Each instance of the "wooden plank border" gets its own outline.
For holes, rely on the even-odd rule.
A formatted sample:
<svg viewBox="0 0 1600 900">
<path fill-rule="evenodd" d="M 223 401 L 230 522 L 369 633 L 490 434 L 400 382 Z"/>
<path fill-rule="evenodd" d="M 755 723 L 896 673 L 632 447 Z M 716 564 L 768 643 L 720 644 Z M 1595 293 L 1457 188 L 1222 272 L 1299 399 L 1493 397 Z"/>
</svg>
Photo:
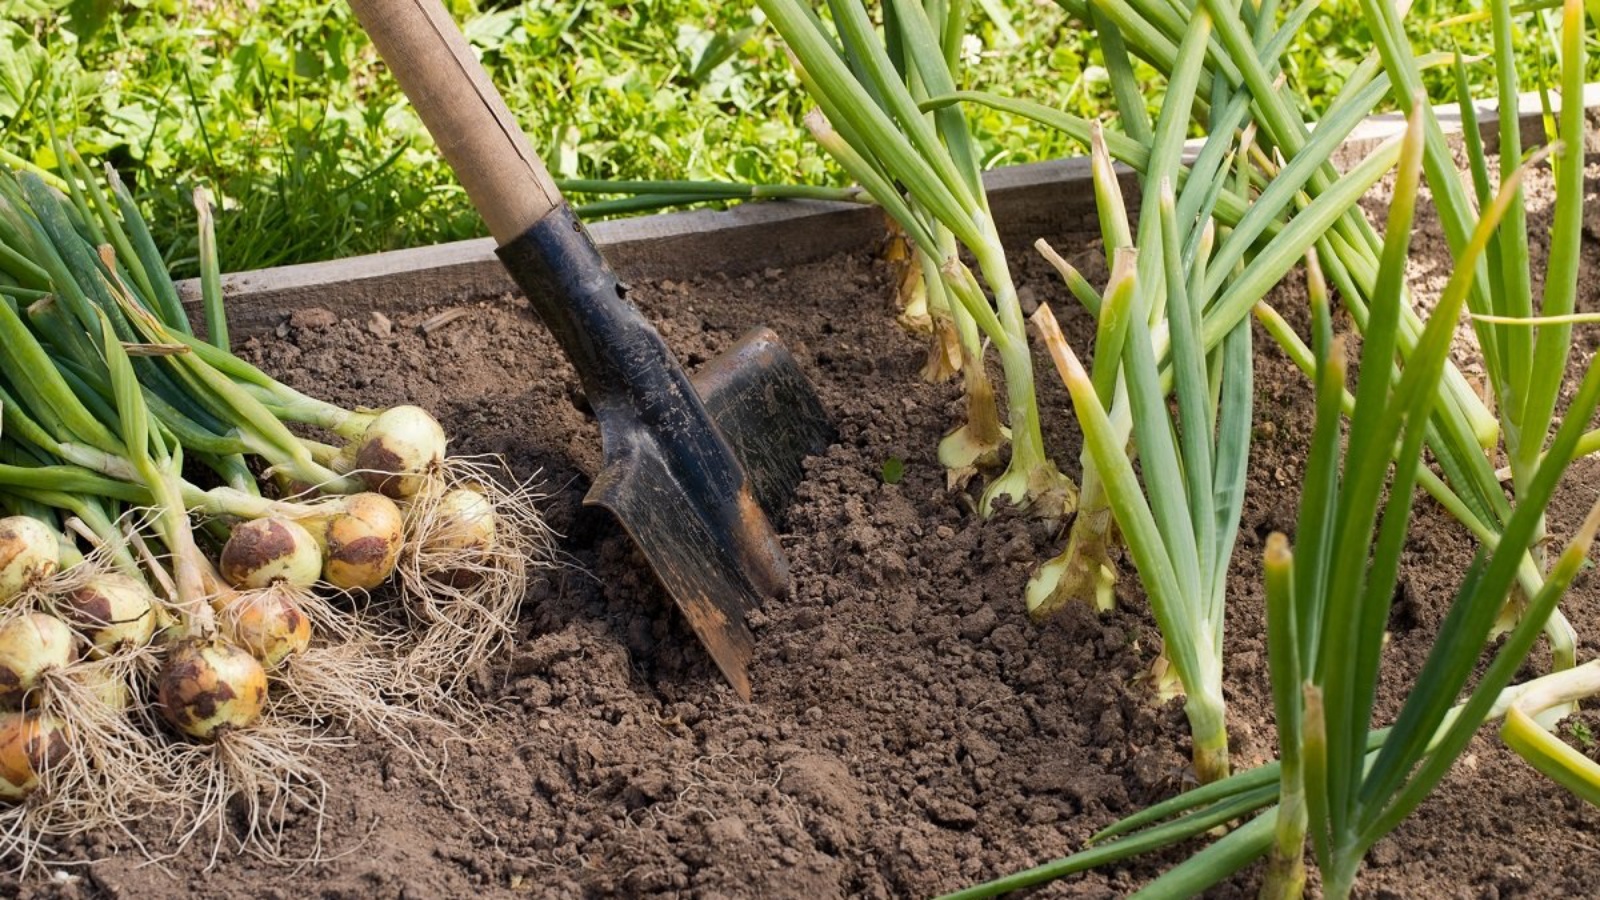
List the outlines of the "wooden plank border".
<svg viewBox="0 0 1600 900">
<path fill-rule="evenodd" d="M 807 263 L 880 240 L 884 231 L 881 211 L 874 207 L 843 203 L 788 201 L 744 203 L 722 211 L 698 210 L 601 222 L 590 230 L 618 271 L 628 278 L 688 277 L 715 271 L 731 274 Z M 485 238 L 329 261 L 229 274 L 223 279 L 234 333 L 246 335 L 270 329 L 294 310 L 321 306 L 347 315 L 376 310 L 396 313 L 494 295 L 514 289 L 494 254 L 493 241 Z M 1031 241 L 1035 236 L 1096 228 L 1088 158 L 1072 158 L 994 169 L 985 178 L 996 219 L 1006 240 Z M 1385 113 L 1362 122 L 1342 146 L 1336 164 L 1355 159 L 1405 127 L 1403 116 Z M 1518 111 L 1525 144 L 1543 142 L 1542 106 L 1539 94 L 1523 94 Z M 1595 127 L 1586 132 L 1586 143 L 1600 143 L 1600 84 L 1586 85 L 1582 100 Z M 1485 142 L 1492 148 L 1497 142 L 1499 115 L 1495 103 L 1481 103 L 1478 113 Z M 1463 126 L 1454 105 L 1435 108 L 1447 133 L 1458 134 Z M 186 303 L 198 309 L 198 285 L 192 279 L 178 285 Z M 1130 173 L 1125 169 L 1123 182 L 1133 201 Z"/>
</svg>

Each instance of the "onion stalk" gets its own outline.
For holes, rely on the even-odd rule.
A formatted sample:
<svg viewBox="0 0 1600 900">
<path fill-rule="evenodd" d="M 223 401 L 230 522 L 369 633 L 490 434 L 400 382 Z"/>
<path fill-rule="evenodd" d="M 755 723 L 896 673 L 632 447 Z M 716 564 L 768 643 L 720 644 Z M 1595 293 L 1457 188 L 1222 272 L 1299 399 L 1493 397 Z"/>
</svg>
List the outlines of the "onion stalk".
<svg viewBox="0 0 1600 900">
<path fill-rule="evenodd" d="M 962 369 L 969 373 L 969 397 L 976 396 L 971 420 L 939 446 L 941 462 L 959 474 L 998 454 L 1003 433 L 988 420 L 982 387 L 972 390 L 982 376 L 981 353 L 975 338 L 980 331 L 999 356 L 1004 374 L 1011 454 L 1005 470 L 988 482 L 980 501 L 981 512 L 990 515 L 999 499 L 1049 518 L 1065 516 L 1076 506 L 1076 489 L 1048 457 L 1044 448 L 1024 319 L 1011 272 L 983 190 L 979 160 L 965 120 L 958 110 L 922 111 L 918 100 L 955 89 L 954 61 L 967 5 L 951 2 L 936 18 L 921 4 L 892 0 L 884 5 L 885 36 L 879 38 L 860 0 L 830 3 L 837 37 L 825 33 L 815 12 L 796 0 L 760 0 L 760 6 L 786 43 L 801 81 L 820 108 L 807 122 L 821 145 L 889 212 L 930 264 L 923 280 L 945 290 L 963 348 Z M 971 253 L 979 270 L 974 274 L 955 252 L 958 245 Z"/>
<path fill-rule="evenodd" d="M 1203 783 L 1227 776 L 1229 755 L 1222 689 L 1222 631 L 1225 581 L 1242 502 L 1249 437 L 1251 400 L 1251 345 L 1247 323 L 1237 328 L 1220 352 L 1205 354 L 1200 347 L 1200 309 L 1204 299 L 1191 296 L 1182 253 L 1191 236 L 1202 246 L 1205 224 L 1179 220 L 1170 178 L 1163 178 L 1140 233 L 1156 242 L 1148 251 L 1134 249 L 1119 192 L 1099 192 L 1102 227 L 1112 259 L 1112 281 L 1098 310 L 1094 376 L 1079 363 L 1046 304 L 1033 320 L 1068 389 L 1085 436 L 1085 455 L 1105 493 L 1105 502 L 1126 538 L 1163 635 L 1173 693 L 1183 692 L 1192 732 L 1195 771 Z M 1185 75 L 1169 90 L 1158 128 L 1183 133 L 1206 33 L 1203 16 L 1187 44 Z M 1169 410 L 1149 328 L 1152 314 L 1167 322 L 1173 339 L 1173 373 L 1178 399 L 1175 413 Z M 1110 418 L 1121 398 L 1143 459 L 1143 491 L 1126 452 L 1129 433 Z M 1064 602 L 1062 592 L 1050 592 L 1029 610 L 1039 615 Z M 1102 141 L 1095 140 L 1097 171 L 1109 172 L 1109 158 Z M 1167 171 L 1177 168 L 1176 142 L 1167 141 Z M 1149 282 L 1140 281 L 1152 253 L 1159 259 Z M 1190 179 L 1190 190 L 1205 190 L 1204 181 Z M 1161 305 L 1159 312 L 1135 305 L 1139 301 Z M 1204 272 L 1206 260 L 1197 256 L 1193 269 Z M 1241 174 L 1240 189 L 1248 190 L 1248 174 Z M 1090 561 L 1103 572 L 1106 563 Z M 1048 574 L 1059 560 L 1041 570 Z"/>
<path fill-rule="evenodd" d="M 1369 332 L 1364 343 L 1347 442 L 1341 432 L 1345 382 L 1344 355 L 1325 300 L 1314 307 L 1313 348 L 1317 400 L 1314 431 L 1293 550 L 1281 534 L 1269 539 L 1265 560 L 1269 661 L 1282 762 L 1235 775 L 1146 810 L 1097 835 L 1092 850 L 952 896 L 992 896 L 1199 835 L 1223 821 L 1254 814 L 1251 821 L 1146 887 L 1150 895 L 1198 894 L 1254 859 L 1271 858 L 1264 896 L 1297 897 L 1304 882 L 1302 854 L 1308 840 L 1327 896 L 1349 897 L 1365 852 L 1415 810 L 1441 781 L 1485 720 L 1505 714 L 1510 741 L 1537 741 L 1537 749 L 1521 748 L 1540 765 L 1557 757 L 1533 729 L 1533 715 L 1588 690 L 1588 666 L 1509 689 L 1565 589 L 1582 569 L 1600 526 L 1598 503 L 1555 562 L 1524 616 L 1481 668 L 1496 617 L 1540 531 L 1540 521 L 1577 448 L 1584 426 L 1600 405 L 1600 364 L 1591 364 L 1497 545 L 1481 550 L 1459 589 L 1398 719 L 1389 728 L 1372 728 L 1380 660 L 1419 472 L 1411 460 L 1421 453 L 1459 315 L 1501 218 L 1514 202 L 1526 165 L 1513 171 L 1483 211 L 1415 348 L 1403 366 L 1393 367 L 1403 303 L 1402 283 L 1425 145 L 1421 105 L 1415 104 L 1409 120 L 1405 152 L 1392 202 Z M 1549 771 L 1580 791 L 1591 775 L 1557 763 Z"/>
</svg>

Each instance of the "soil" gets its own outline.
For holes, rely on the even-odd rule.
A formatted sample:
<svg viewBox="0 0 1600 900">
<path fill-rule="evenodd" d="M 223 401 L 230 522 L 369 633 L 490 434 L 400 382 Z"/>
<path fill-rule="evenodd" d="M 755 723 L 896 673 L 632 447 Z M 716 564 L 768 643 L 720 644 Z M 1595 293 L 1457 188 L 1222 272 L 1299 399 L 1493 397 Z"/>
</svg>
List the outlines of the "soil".
<svg viewBox="0 0 1600 900">
<path fill-rule="evenodd" d="M 461 453 L 501 453 L 518 474 L 542 472 L 547 512 L 573 565 L 547 573 L 530 592 L 514 650 L 482 665 L 474 689 L 496 709 L 438 772 L 419 773 L 405 757 L 366 736 L 324 758 L 332 805 L 321 836 L 331 860 L 291 871 L 244 857 L 209 863 L 197 850 L 151 865 L 131 851 L 44 884 L 7 885 L 24 897 L 491 897 L 667 894 L 703 897 L 898 897 L 936 894 L 1071 853 L 1096 829 L 1186 786 L 1188 729 L 1179 704 L 1156 705 L 1141 683 L 1161 644 L 1129 562 L 1119 583 L 1117 610 L 1102 616 L 1075 609 L 1042 626 L 1022 614 L 1022 588 L 1034 565 L 1061 550 L 1062 526 L 1015 515 L 978 519 L 970 492 L 947 492 L 934 444 L 960 413 L 957 386 L 920 381 L 924 349 L 894 323 L 886 268 L 867 249 L 821 263 L 748 277 L 635 283 L 633 297 L 689 367 L 700 365 L 759 323 L 781 333 L 838 421 L 839 441 L 808 467 L 782 530 L 793 594 L 755 615 L 754 700 L 742 703 L 724 683 L 627 539 L 606 519 L 579 506 L 599 459 L 597 435 L 570 370 L 520 298 L 485 298 L 431 333 L 420 326 L 441 310 L 393 321 L 371 314 L 300 311 L 242 349 L 292 385 L 348 404 L 420 403 L 437 412 Z M 1366 897 L 1597 896 L 1600 814 L 1533 771 L 1486 730 L 1431 800 L 1371 853 L 1359 887 Z M 1257 441 L 1230 587 L 1226 679 L 1236 765 L 1270 761 L 1275 749 L 1262 630 L 1259 554 L 1270 531 L 1292 532 L 1312 401 L 1303 378 L 1263 333 L 1257 333 Z M 1393 616 L 1378 718 L 1395 716 L 1475 545 L 1442 511 L 1420 503 Z M 1080 897 L 1121 896 L 1184 857 L 1178 850 L 1055 883 L 1041 894 Z M 1041 399 L 1052 456 L 1073 472 L 1081 445 L 1064 394 L 1041 358 Z M 1018 249 L 1024 291 L 1053 305 L 1081 349 L 1091 326 L 1045 265 Z M 1587 659 L 1600 650 L 1600 583 L 1584 574 L 1565 605 Z M 1581 463 L 1551 516 L 1558 536 L 1574 526 L 1600 489 L 1600 465 Z M 1446 270 L 1437 227 L 1421 225 L 1416 236 L 1422 293 Z M 1097 239 L 1057 234 L 1051 241 L 1094 280 L 1105 277 Z M 1581 309 L 1600 308 L 1600 234 L 1586 238 Z M 1296 273 L 1278 292 L 1276 304 L 1303 326 L 1304 289 Z M 1257 874 L 1247 869 L 1216 894 L 1253 897 Z M 1538 179 L 1529 209 L 1548 205 L 1547 182 Z M 886 484 L 884 464 L 903 460 L 903 478 Z M 1585 357 L 1597 342 L 1591 330 L 1578 338 Z"/>
</svg>

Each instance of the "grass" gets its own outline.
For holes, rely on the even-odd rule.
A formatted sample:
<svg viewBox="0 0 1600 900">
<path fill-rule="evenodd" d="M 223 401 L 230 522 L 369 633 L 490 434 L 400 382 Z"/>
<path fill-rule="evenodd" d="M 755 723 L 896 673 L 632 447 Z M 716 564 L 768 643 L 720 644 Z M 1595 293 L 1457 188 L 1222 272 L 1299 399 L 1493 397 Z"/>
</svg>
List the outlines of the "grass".
<svg viewBox="0 0 1600 900">
<path fill-rule="evenodd" d="M 315 260 L 475 236 L 481 225 L 340 0 L 229 3 L 182 0 L 0 0 L 0 151 L 51 168 L 50 129 L 70 130 L 86 154 L 113 159 L 140 197 L 168 261 L 185 275 L 198 272 L 191 193 L 202 182 L 218 195 L 217 236 L 224 264 L 232 270 Z M 721 4 L 706 0 L 561 0 L 521 4 L 507 0 L 446 0 L 551 167 L 561 177 L 842 183 L 844 177 L 814 149 L 801 122 L 809 105 L 752 4 Z M 1096 40 L 1049 0 L 1002 0 L 1003 24 L 975 11 L 967 48 L 969 87 L 995 89 L 1082 115 L 1114 119 L 1110 85 Z M 1294 78 L 1318 98 L 1317 85 L 1337 85 L 1370 41 L 1360 30 L 1358 0 L 1328 0 L 1289 55 Z M 973 108 L 972 129 L 986 167 L 1079 152 L 1059 132 L 1001 113 Z M 1470 53 L 1488 46 L 1488 28 L 1482 23 L 1416 32 L 1418 47 L 1460 45 Z M 1419 0 L 1412 20 L 1424 23 L 1471 10 L 1470 0 Z M 1140 72 L 1152 110 L 1159 108 L 1162 90 L 1152 73 Z M 1522 36 L 1533 47 L 1544 38 L 1526 18 Z M 1470 73 L 1481 87 L 1493 78 L 1486 63 Z M 1438 96 L 1450 97 L 1454 84 L 1440 83 Z"/>
</svg>

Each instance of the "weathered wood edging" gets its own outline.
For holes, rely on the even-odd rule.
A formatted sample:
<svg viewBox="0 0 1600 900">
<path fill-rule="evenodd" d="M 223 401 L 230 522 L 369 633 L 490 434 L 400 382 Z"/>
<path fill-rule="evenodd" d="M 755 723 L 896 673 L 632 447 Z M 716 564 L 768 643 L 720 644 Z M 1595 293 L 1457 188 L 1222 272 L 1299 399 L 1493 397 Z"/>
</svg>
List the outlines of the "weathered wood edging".
<svg viewBox="0 0 1600 900">
<path fill-rule="evenodd" d="M 874 206 L 816 201 L 745 202 L 726 210 L 697 210 L 601 222 L 590 229 L 614 266 L 627 278 L 688 277 L 714 271 L 731 274 L 811 262 L 879 240 L 884 232 L 881 212 Z M 320 306 L 351 315 L 378 309 L 392 314 L 501 293 L 513 287 L 495 256 L 493 240 L 485 238 L 329 261 L 236 273 L 224 277 L 233 331 L 240 335 L 267 330 L 293 310 Z M 1096 228 L 1088 158 L 1076 157 L 997 169 L 984 176 L 994 213 L 1006 239 L 1030 240 L 1036 236 Z M 1403 129 L 1405 120 L 1397 113 L 1372 116 L 1359 125 L 1343 145 L 1335 162 L 1354 159 Z M 1518 111 L 1525 145 L 1543 142 L 1542 106 L 1538 93 L 1522 95 Z M 1479 106 L 1480 131 L 1491 150 L 1497 143 L 1498 105 L 1487 101 Z M 1458 109 L 1451 104 L 1434 109 L 1447 134 L 1458 134 L 1462 128 Z M 1594 122 L 1600 112 L 1600 84 L 1585 85 L 1582 101 Z M 178 285 L 186 303 L 198 307 L 198 284 L 191 280 Z M 1600 140 L 1592 128 L 1585 140 Z"/>
</svg>

